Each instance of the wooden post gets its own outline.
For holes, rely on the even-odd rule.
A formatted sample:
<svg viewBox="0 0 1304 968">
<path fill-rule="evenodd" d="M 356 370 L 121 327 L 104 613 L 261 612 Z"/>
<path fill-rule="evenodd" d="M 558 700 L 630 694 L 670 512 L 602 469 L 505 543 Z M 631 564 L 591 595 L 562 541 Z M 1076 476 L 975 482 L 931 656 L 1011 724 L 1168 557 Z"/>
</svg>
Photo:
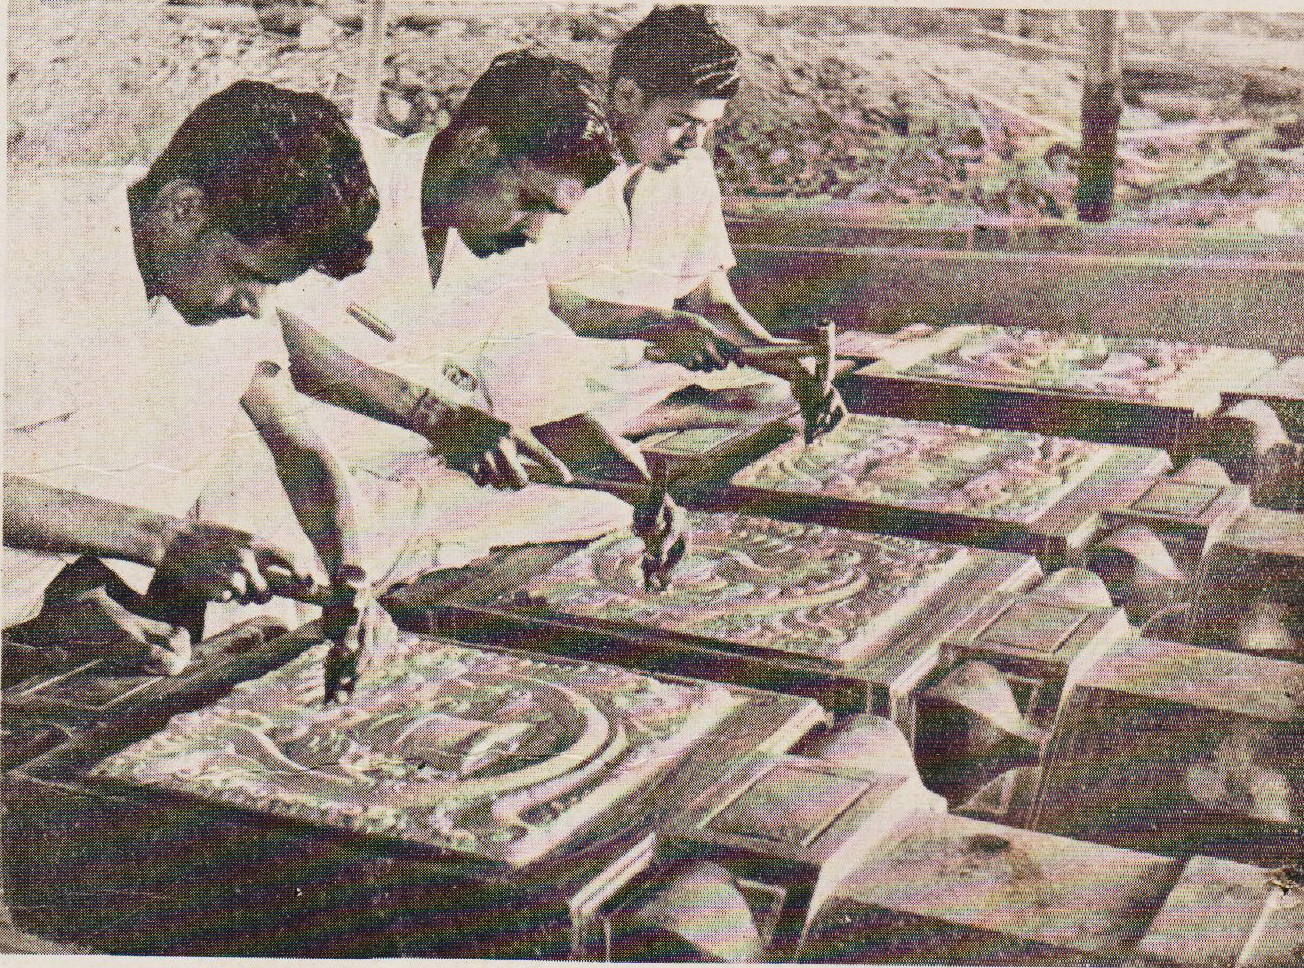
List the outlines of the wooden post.
<svg viewBox="0 0 1304 968">
<path fill-rule="evenodd" d="M 1013 36 L 1020 36 L 1022 22 L 1021 11 L 1018 9 L 1007 9 L 1004 13 L 1004 32 Z"/>
<path fill-rule="evenodd" d="M 1081 119 L 1082 155 L 1076 201 L 1080 220 L 1094 222 L 1105 221 L 1112 217 L 1117 151 L 1118 126 L 1122 111 L 1121 90 L 1121 60 L 1117 10 L 1097 10 L 1083 12 L 1085 35 L 1084 84 Z"/>
<path fill-rule="evenodd" d="M 380 91 L 384 67 L 387 18 L 384 0 L 370 0 L 366 18 L 363 42 L 366 60 L 355 98 L 353 115 L 354 120 L 369 125 L 376 125 L 379 113 Z"/>
</svg>

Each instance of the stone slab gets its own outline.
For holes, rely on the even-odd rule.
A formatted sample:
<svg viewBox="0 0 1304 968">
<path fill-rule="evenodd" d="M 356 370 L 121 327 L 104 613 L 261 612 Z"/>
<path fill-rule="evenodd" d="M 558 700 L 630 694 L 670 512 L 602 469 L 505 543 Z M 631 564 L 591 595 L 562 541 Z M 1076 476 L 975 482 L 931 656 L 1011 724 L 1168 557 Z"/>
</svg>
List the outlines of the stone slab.
<svg viewBox="0 0 1304 968">
<path fill-rule="evenodd" d="M 178 676 L 143 675 L 101 660 L 88 660 L 46 653 L 42 661 L 32 662 L 27 674 L 17 681 L 7 681 L 3 697 L 3 708 L 59 721 L 77 723 L 138 716 L 143 709 L 158 710 L 193 694 L 217 694 L 252 674 L 259 674 L 293 657 L 283 646 L 290 641 L 280 637 L 282 627 L 255 622 L 243 623 L 195 645 L 190 665 Z M 5 643 L 5 649 L 21 648 Z"/>
<path fill-rule="evenodd" d="M 537 602 L 563 614 L 806 656 L 843 665 L 853 664 L 901 629 L 930 598 L 940 596 L 971 556 L 964 548 L 737 515 L 689 512 L 688 551 L 667 590 L 647 591 L 641 569 L 642 541 L 623 531 L 599 540 L 526 584 L 524 603 Z"/>
<path fill-rule="evenodd" d="M 889 717 L 910 735 L 912 691 L 935 666 L 942 637 L 990 598 L 1025 588 L 1041 574 L 1032 557 L 738 515 L 689 512 L 689 553 L 675 572 L 669 591 L 646 593 L 639 577 L 642 543 L 626 534 L 612 534 L 499 597 L 499 601 L 457 610 L 458 636 L 499 634 L 503 628 L 521 624 L 521 647 L 596 657 L 639 668 L 675 670 L 703 677 L 814 696 L 833 712 L 870 712 Z"/>
<path fill-rule="evenodd" d="M 901 774 L 851 767 L 802 756 L 757 758 L 732 768 L 662 827 L 655 845 L 620 858 L 583 890 L 574 908 L 580 956 L 608 956 L 613 948 L 624 948 L 627 959 L 648 960 L 657 952 L 634 941 L 613 942 L 613 937 L 640 933 L 630 915 L 685 869 L 706 864 L 726 871 L 750 905 L 753 896 L 778 900 L 779 911 L 771 910 L 768 925 L 755 905 L 756 924 L 775 958 L 793 951 L 808 907 L 845 875 L 869 847 L 914 811 L 945 811 L 943 798 L 924 789 L 911 764 Z M 598 938 L 597 924 L 605 925 L 605 940 Z"/>
<path fill-rule="evenodd" d="M 1100 530 L 1100 505 L 1130 490 L 1141 489 L 1170 467 L 1168 456 L 1159 450 L 1126 448 L 1020 432 L 854 414 L 811 446 L 794 439 L 735 473 L 727 486 L 703 494 L 698 504 L 880 532 L 1033 553 L 1058 563 L 1082 549 Z"/>
<path fill-rule="evenodd" d="M 1285 360 L 1244 389 L 1224 393 L 1224 403 L 1230 407 L 1244 400 L 1259 399 L 1269 404 L 1281 420 L 1284 428 L 1293 440 L 1299 441 L 1304 440 L 1304 357 L 1297 356 Z"/>
<path fill-rule="evenodd" d="M 24 764 L 7 777 L 8 811 L 3 828 L 5 871 L 16 916 L 27 930 L 117 953 L 354 956 L 409 955 L 563 958 L 569 938 L 568 897 L 738 760 L 784 752 L 826 716 L 811 700 L 732 687 L 740 702 L 704 741 L 663 764 L 638 763 L 634 753 L 656 738 L 625 729 L 605 750 L 627 745 L 627 776 L 652 767 L 653 782 L 612 803 L 598 821 L 534 864 L 521 868 L 468 851 L 446 850 L 392 836 L 282 817 L 215 797 L 188 795 L 157 786 L 87 776 L 96 765 L 166 727 L 170 713 L 147 709 L 138 716 L 71 730 L 73 740 Z M 478 735 L 489 742 L 475 753 L 476 738 L 444 753 L 483 761 L 482 772 L 467 780 L 501 778 L 500 766 L 517 762 L 527 769 L 547 760 L 527 735 L 515 752 L 506 731 L 492 727 Z M 581 680 L 580 692 L 631 674 L 608 676 L 591 664 L 550 661 L 538 665 Z M 322 641 L 311 626 L 280 644 L 293 656 Z M 551 715 L 573 721 L 567 737 L 583 737 L 586 731 L 559 700 L 541 717 L 544 734 Z M 603 780 L 581 771 L 608 767 L 599 754 L 585 764 L 565 760 L 569 779 Z M 473 708 L 444 714 L 471 723 L 516 715 L 505 706 L 483 717 Z M 564 793 L 546 781 L 526 789 L 567 798 L 590 796 L 583 788 Z M 468 927 L 466 909 L 493 909 L 503 915 Z M 658 704 L 654 720 L 671 729 L 676 711 Z M 692 682 L 663 675 L 667 697 Z M 194 692 L 187 710 L 212 701 Z M 65 901 L 73 884 L 80 902 L 71 909 Z M 538 812 L 527 808 L 523 819 L 540 824 Z M 622 697 L 592 697 L 600 708 Z M 307 733 L 294 753 L 313 745 Z M 421 741 L 417 730 L 403 744 Z"/>
<path fill-rule="evenodd" d="M 318 700 L 324 644 L 258 681 L 238 686 L 231 696 L 206 709 L 176 717 L 160 732 L 99 763 L 91 775 L 165 789 L 326 827 L 393 838 L 519 866 L 536 861 L 621 800 L 636 794 L 716 728 L 746 700 L 715 684 L 672 684 L 619 669 L 511 657 L 404 634 L 390 653 L 370 656 L 365 680 L 346 707 L 322 708 Z"/>
<path fill-rule="evenodd" d="M 925 790 L 916 777 L 865 771 L 803 757 L 789 756 L 734 768 L 673 820 L 663 832 L 668 851 L 736 862 L 747 856 L 753 864 L 761 860 L 776 861 L 793 869 L 793 880 L 803 876 L 813 884 L 816 876 L 845 858 L 846 851 L 859 851 L 890 830 L 905 813 L 917 810 L 944 810 L 942 798 Z"/>
<path fill-rule="evenodd" d="M 1115 644 L 1135 633 L 1122 608 L 1049 601 L 1033 592 L 1012 596 L 1008 601 L 991 603 L 952 634 L 943 649 L 943 666 L 970 660 L 987 661 L 1009 677 L 1027 685 L 1030 693 L 1021 705 L 1034 720 L 1054 715 L 1065 681 L 1080 674 Z"/>
<path fill-rule="evenodd" d="M 1201 422 L 1219 409 L 1223 394 L 1247 387 L 1277 363 L 1269 352 L 1193 344 L 982 325 L 959 325 L 940 330 L 931 341 L 919 341 L 885 353 L 883 358 L 850 374 L 844 382 L 852 409 L 884 415 L 959 421 L 979 427 L 1004 427 L 1121 444 L 1155 446 L 1186 454 L 1200 439 Z"/>
</svg>

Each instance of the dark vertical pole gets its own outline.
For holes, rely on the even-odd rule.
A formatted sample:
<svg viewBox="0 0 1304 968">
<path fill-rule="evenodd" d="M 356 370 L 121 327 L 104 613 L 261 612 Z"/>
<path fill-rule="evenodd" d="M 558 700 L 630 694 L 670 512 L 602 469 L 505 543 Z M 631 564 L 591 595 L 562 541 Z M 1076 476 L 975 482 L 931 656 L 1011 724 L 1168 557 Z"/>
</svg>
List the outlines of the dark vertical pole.
<svg viewBox="0 0 1304 968">
<path fill-rule="evenodd" d="M 1081 113 L 1082 153 L 1076 202 L 1080 220 L 1094 222 L 1105 221 L 1112 217 L 1114 193 L 1118 126 L 1122 110 L 1120 85 L 1121 77 L 1121 61 L 1118 30 L 1118 15 L 1116 11 L 1086 11 L 1083 16 L 1086 35 L 1084 70 L 1084 88 Z"/>
</svg>

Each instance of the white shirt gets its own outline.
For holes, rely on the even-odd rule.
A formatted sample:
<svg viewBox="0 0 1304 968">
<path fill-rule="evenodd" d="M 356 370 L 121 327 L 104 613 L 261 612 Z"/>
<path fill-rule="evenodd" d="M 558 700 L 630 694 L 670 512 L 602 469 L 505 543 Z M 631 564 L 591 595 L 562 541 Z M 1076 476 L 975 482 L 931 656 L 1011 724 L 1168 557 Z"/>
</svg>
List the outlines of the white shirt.
<svg viewBox="0 0 1304 968">
<path fill-rule="evenodd" d="M 76 173 L 68 176 L 24 178 L 10 182 L 5 345 L 5 470 L 41 483 L 171 515 L 184 515 L 191 509 L 227 436 L 257 434 L 238 404 L 261 360 L 285 363 L 279 329 L 268 321 L 243 318 L 201 327 L 188 325 L 165 299 L 148 300 L 136 261 L 126 194 L 120 174 Z M 5 548 L 5 627 L 39 612 L 43 590 L 67 559 Z M 125 564 L 119 573 L 143 591 L 149 570 Z"/>
<path fill-rule="evenodd" d="M 676 164 L 662 171 L 621 164 L 584 197 L 548 237 L 550 281 L 592 298 L 628 305 L 673 309 L 675 301 L 689 294 L 711 275 L 736 265 L 722 212 L 721 196 L 711 158 L 697 147 Z M 630 205 L 625 200 L 626 186 L 636 173 L 638 178 Z"/>
<path fill-rule="evenodd" d="M 341 349 L 375 367 L 398 374 L 422 386 L 438 385 L 442 391 L 450 391 L 441 381 L 447 351 L 429 331 L 434 320 L 433 293 L 421 224 L 420 197 L 422 171 L 431 136 L 421 134 L 404 139 L 376 127 L 356 124 L 352 127 L 361 145 L 371 178 L 378 191 L 380 210 L 368 236 L 374 247 L 362 271 L 338 281 L 313 271 L 277 289 L 276 304 L 296 314 Z M 303 398 L 310 421 L 349 464 L 370 463 L 397 454 L 419 455 L 429 448 L 425 440 L 414 433 L 343 409 Z M 390 343 L 353 319 L 347 311 L 355 303 L 380 318 L 398 337 Z"/>
<path fill-rule="evenodd" d="M 662 171 L 622 164 L 586 194 L 570 213 L 549 227 L 544 239 L 549 282 L 596 300 L 668 310 L 714 274 L 731 269 L 736 263 L 723 215 L 720 191 L 712 161 L 705 151 L 695 147 L 678 163 Z M 673 365 L 642 362 L 631 366 L 635 354 L 640 361 L 647 343 L 633 339 L 602 341 L 625 348 L 626 362 L 594 376 L 612 390 L 592 411 L 608 425 L 619 427 L 678 390 L 695 384 L 710 390 L 766 384 L 777 387 L 783 382 L 753 369 L 733 366 L 707 375 Z M 638 176 L 630 203 L 624 196 L 633 176 Z"/>
<path fill-rule="evenodd" d="M 616 341 L 581 338 L 552 313 L 546 272 L 547 252 L 540 244 L 530 243 L 504 253 L 481 258 L 471 253 L 455 230 L 449 230 L 443 264 L 435 294 L 439 313 L 446 322 L 441 339 L 451 348 L 452 358 L 476 379 L 483 405 L 501 419 L 529 428 L 591 411 L 615 391 L 607 371 L 634 363 L 642 358 L 642 344 L 632 347 Z"/>
</svg>

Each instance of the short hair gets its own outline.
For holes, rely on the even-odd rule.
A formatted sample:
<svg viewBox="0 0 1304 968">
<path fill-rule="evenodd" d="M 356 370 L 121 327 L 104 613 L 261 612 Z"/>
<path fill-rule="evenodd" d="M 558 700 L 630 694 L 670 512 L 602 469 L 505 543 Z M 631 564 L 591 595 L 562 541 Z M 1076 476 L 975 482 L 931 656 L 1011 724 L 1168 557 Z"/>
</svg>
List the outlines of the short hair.
<svg viewBox="0 0 1304 968">
<path fill-rule="evenodd" d="M 148 201 L 172 179 L 190 179 L 200 186 L 219 225 L 243 242 L 256 242 L 281 237 L 301 251 L 304 270 L 313 266 L 338 279 L 362 270 L 372 247 L 366 235 L 379 213 L 379 199 L 358 143 L 339 108 L 320 94 L 292 91 L 261 82 L 243 79 L 202 101 L 183 122 L 139 186 Z"/>
<path fill-rule="evenodd" d="M 501 160 L 525 159 L 543 168 L 577 177 L 591 187 L 613 170 L 618 160 L 614 137 L 606 115 L 603 92 L 593 76 L 580 65 L 556 57 L 523 50 L 500 54 L 470 87 L 440 140 L 450 140 L 459 131 L 485 126 L 497 145 Z"/>
<path fill-rule="evenodd" d="M 678 6 L 668 8 L 658 7 L 624 36 L 613 51 L 609 83 L 614 86 L 621 77 L 631 79 L 646 93 L 656 96 L 698 99 L 732 98 L 738 91 L 741 82 L 738 71 L 739 49 L 724 38 L 701 6 Z"/>
</svg>

